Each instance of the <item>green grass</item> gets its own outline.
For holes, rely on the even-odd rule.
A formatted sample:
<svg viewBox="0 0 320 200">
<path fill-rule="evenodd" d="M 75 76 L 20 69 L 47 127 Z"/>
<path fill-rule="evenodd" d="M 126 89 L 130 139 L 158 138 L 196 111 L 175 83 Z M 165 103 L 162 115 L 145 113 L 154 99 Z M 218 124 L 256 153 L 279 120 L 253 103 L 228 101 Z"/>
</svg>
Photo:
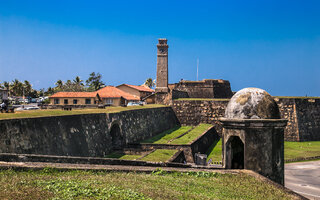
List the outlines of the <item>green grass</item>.
<svg viewBox="0 0 320 200">
<path fill-rule="evenodd" d="M 174 101 L 228 101 L 231 99 L 223 98 L 177 98 L 179 99 L 174 99 Z"/>
<path fill-rule="evenodd" d="M 178 150 L 164 149 L 158 149 L 153 152 L 149 154 L 140 160 L 144 161 L 159 162 L 165 162 L 169 160 Z"/>
<path fill-rule="evenodd" d="M 206 153 L 207 155 L 207 162 L 211 159 L 212 159 L 212 163 L 215 162 L 221 162 L 222 160 L 222 141 L 221 139 L 216 143 L 212 144 Z"/>
<path fill-rule="evenodd" d="M 24 171 L 4 170 L 0 171 L 0 199 L 13 199 L 18 200 L 31 199 L 112 199 L 120 200 L 122 199 L 169 199 L 223 199 L 227 200 L 232 199 L 293 199 L 293 196 L 275 186 L 267 184 L 245 174 L 226 174 L 203 172 L 194 172 L 182 173 L 178 172 L 170 173 L 166 173 L 160 169 L 151 174 L 139 173 L 79 171 L 66 171 L 62 172 L 52 169 L 47 169 L 39 171 Z"/>
<path fill-rule="evenodd" d="M 25 118 L 44 117 L 51 116 L 72 115 L 82 114 L 103 113 L 112 113 L 130 110 L 145 109 L 150 108 L 165 107 L 164 105 L 154 104 L 150 104 L 142 106 L 116 107 L 107 107 L 104 109 L 93 108 L 91 109 L 74 109 L 71 111 L 65 111 L 61 109 L 55 109 L 37 110 L 33 110 L 17 111 L 14 113 L 0 113 L 0 120 L 3 119 Z"/>
<path fill-rule="evenodd" d="M 320 141 L 299 142 L 289 142 L 285 141 L 284 144 L 284 154 L 285 160 L 289 159 L 293 159 L 306 158 L 311 157 L 320 156 Z M 221 138 L 214 148 L 213 149 L 213 145 L 210 147 L 207 153 L 208 157 L 207 161 L 208 161 L 211 157 L 213 161 L 221 161 L 222 157 L 222 145 Z"/>
<path fill-rule="evenodd" d="M 181 127 L 176 127 L 168 130 L 149 139 L 145 140 L 142 142 L 140 143 L 147 143 L 162 144 L 166 144 L 173 139 L 185 133 L 191 129 L 193 127 L 189 126 L 183 126 Z"/>
<path fill-rule="evenodd" d="M 212 125 L 210 124 L 199 124 L 199 125 L 195 127 L 195 128 L 185 135 L 172 141 L 170 144 L 189 144 L 193 141 L 203 133 L 210 127 L 212 127 Z"/>
<path fill-rule="evenodd" d="M 286 98 L 301 99 L 320 99 L 320 97 L 315 97 L 301 96 L 272 96 L 275 98 Z"/>
<path fill-rule="evenodd" d="M 125 154 L 115 153 L 115 152 L 110 154 L 104 157 L 109 158 L 114 158 L 126 160 L 137 160 L 141 157 L 143 156 L 141 155 L 137 155 Z"/>
<path fill-rule="evenodd" d="M 291 159 L 304 158 L 311 157 L 320 156 L 320 141 L 311 141 L 307 142 L 286 142 L 284 143 L 285 153 L 285 159 Z"/>
</svg>

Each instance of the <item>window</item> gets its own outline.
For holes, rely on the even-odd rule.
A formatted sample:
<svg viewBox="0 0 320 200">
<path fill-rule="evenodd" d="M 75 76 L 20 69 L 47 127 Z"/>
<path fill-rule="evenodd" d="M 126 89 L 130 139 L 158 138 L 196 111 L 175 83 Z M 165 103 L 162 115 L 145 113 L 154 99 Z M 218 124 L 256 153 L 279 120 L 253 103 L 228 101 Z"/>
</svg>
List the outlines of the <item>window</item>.
<svg viewBox="0 0 320 200">
<path fill-rule="evenodd" d="M 59 104 L 60 103 L 59 99 L 55 98 L 54 100 L 54 104 Z"/>
<path fill-rule="evenodd" d="M 85 99 L 85 104 L 91 104 L 91 99 Z"/>
<path fill-rule="evenodd" d="M 64 104 L 68 104 L 68 99 L 64 99 Z"/>
<path fill-rule="evenodd" d="M 113 99 L 105 99 L 105 104 L 112 105 L 113 103 Z"/>
<path fill-rule="evenodd" d="M 75 98 L 73 101 L 73 104 L 77 104 L 78 102 L 77 98 L 76 100 Z"/>
</svg>

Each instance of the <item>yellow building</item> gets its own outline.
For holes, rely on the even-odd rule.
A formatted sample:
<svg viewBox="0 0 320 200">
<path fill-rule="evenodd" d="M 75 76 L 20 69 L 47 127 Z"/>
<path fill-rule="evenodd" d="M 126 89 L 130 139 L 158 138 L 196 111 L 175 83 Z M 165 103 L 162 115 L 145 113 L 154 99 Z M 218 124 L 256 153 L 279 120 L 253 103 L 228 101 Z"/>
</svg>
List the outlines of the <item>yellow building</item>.
<svg viewBox="0 0 320 200">
<path fill-rule="evenodd" d="M 139 86 L 126 84 L 122 84 L 122 85 L 117 86 L 117 88 L 136 97 L 137 97 L 141 100 L 150 95 L 155 92 L 154 91 L 154 90 L 145 85 Z"/>
<path fill-rule="evenodd" d="M 122 106 L 127 105 L 128 102 L 136 102 L 140 100 L 140 98 L 131 94 L 121 90 L 115 87 L 111 86 L 107 86 L 97 91 L 104 105 L 117 106 Z"/>
<path fill-rule="evenodd" d="M 98 93 L 96 92 L 58 92 L 49 97 L 51 106 L 52 105 L 96 105 L 100 103 L 101 101 L 101 99 Z"/>
</svg>

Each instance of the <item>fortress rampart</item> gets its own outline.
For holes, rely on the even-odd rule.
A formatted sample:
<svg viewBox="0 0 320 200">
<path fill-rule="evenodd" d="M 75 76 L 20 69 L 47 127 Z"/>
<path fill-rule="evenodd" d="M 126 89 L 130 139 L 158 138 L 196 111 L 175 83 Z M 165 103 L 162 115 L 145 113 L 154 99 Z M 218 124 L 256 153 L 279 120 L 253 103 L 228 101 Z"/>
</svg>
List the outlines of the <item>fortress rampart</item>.
<svg viewBox="0 0 320 200">
<path fill-rule="evenodd" d="M 320 140 L 320 98 L 297 98 L 291 97 L 287 98 L 283 97 L 277 97 L 275 98 L 280 110 L 281 118 L 289 120 L 287 126 L 285 129 L 285 141 L 307 141 Z M 229 100 L 223 99 L 213 99 L 211 100 L 173 100 L 172 106 L 181 124 L 186 125 L 195 125 L 201 123 L 207 123 L 214 124 L 218 133 L 221 134 L 221 125 L 218 119 L 224 116 L 225 110 Z"/>
<path fill-rule="evenodd" d="M 142 140 L 151 137 L 177 125 L 178 121 L 171 107 L 157 108 L 134 110 L 115 113 L 89 114 L 31 118 L 0 120 L 0 153 L 36 154 L 70 156 L 97 156 L 102 157 L 110 153 L 114 147 L 121 147 L 127 144 Z"/>
</svg>

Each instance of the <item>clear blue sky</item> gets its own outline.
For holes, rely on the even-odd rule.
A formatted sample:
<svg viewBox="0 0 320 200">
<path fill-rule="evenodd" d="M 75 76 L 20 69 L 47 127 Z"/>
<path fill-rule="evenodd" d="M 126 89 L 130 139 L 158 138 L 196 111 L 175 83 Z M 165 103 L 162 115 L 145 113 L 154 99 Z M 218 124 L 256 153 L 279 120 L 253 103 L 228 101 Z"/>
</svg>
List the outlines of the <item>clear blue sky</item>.
<svg viewBox="0 0 320 200">
<path fill-rule="evenodd" d="M 287 1 L 271 0 L 261 1 L 229 0 L 211 1 L 152 1 L 148 0 L 144 1 L 66 1 L 28 1 L 0 0 L 0 81 L 10 81 L 16 78 L 20 80 L 29 80 L 36 89 L 52 86 L 59 78 L 65 81 L 79 75 L 83 80 L 87 79 L 90 72 L 100 72 L 108 85 L 116 85 L 124 83 L 142 84 L 147 77 L 156 78 L 156 50 L 157 38 L 167 38 L 169 46 L 169 82 L 174 83 L 181 79 L 196 80 L 196 61 L 199 57 L 199 79 L 229 79 L 233 92 L 246 87 L 258 87 L 266 90 L 273 95 L 304 96 L 320 96 L 320 1 L 316 0 Z"/>
</svg>

